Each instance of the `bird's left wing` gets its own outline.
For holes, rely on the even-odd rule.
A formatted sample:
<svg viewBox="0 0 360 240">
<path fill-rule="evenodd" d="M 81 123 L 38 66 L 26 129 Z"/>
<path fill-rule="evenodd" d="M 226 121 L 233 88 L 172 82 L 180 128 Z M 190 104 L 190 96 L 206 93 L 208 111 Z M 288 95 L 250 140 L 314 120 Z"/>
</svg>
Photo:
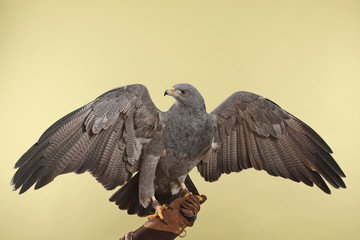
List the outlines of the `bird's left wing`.
<svg viewBox="0 0 360 240">
<path fill-rule="evenodd" d="M 217 181 L 222 173 L 240 172 L 241 170 L 253 167 L 258 170 L 266 170 L 270 175 L 283 177 L 298 182 L 302 182 L 311 187 L 314 183 L 327 194 L 331 192 L 322 177 L 335 188 L 346 187 L 342 179 L 345 175 L 331 155 L 332 151 L 322 138 L 306 124 L 281 108 L 273 102 L 261 96 L 247 92 L 236 92 L 227 99 L 210 114 L 213 123 L 214 133 L 214 140 L 220 147 L 216 150 L 212 150 L 198 165 L 198 169 L 201 175 L 207 181 Z"/>
<path fill-rule="evenodd" d="M 15 190 L 21 187 L 20 193 L 26 192 L 36 182 L 35 189 L 42 187 L 52 181 L 56 176 L 70 172 L 81 173 L 88 171 L 107 189 L 112 189 L 123 184 L 131 177 L 134 172 L 138 171 L 142 162 L 141 158 L 144 146 L 162 129 L 161 113 L 153 103 L 145 86 L 138 84 L 134 84 L 114 89 L 103 94 L 93 101 L 63 117 L 46 130 L 40 138 L 18 161 L 15 166 L 17 170 L 12 180 L 13 185 Z"/>
</svg>

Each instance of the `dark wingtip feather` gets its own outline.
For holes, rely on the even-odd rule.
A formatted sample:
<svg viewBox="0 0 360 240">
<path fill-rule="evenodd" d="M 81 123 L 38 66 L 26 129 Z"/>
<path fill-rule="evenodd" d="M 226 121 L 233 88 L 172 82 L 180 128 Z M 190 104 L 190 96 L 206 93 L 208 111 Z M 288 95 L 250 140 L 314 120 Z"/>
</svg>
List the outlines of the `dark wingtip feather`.
<svg viewBox="0 0 360 240">
<path fill-rule="evenodd" d="M 20 190 L 19 194 L 21 194 L 25 192 L 31 187 L 35 184 L 36 180 L 35 178 L 30 178 L 32 179 L 27 180 L 22 186 Z"/>
<path fill-rule="evenodd" d="M 294 116 L 293 116 L 302 126 L 306 131 L 307 135 L 320 146 L 327 152 L 331 154 L 332 153 L 333 153 L 332 149 L 329 146 L 318 133 L 314 130 L 308 125 L 299 119 Z"/>
<path fill-rule="evenodd" d="M 344 178 L 346 178 L 346 175 L 345 174 L 337 163 L 335 162 L 337 167 L 335 167 L 335 170 L 333 166 L 330 167 L 333 167 L 334 171 L 340 176 Z"/>
<path fill-rule="evenodd" d="M 328 194 L 331 194 L 331 191 L 327 185 L 321 177 L 320 177 L 322 181 L 321 181 L 317 183 L 315 182 L 316 185 L 324 192 Z"/>
<path fill-rule="evenodd" d="M 338 183 L 341 188 L 346 188 L 345 182 L 340 178 L 340 181 L 339 179 Z"/>
<path fill-rule="evenodd" d="M 26 185 L 24 184 L 21 188 L 19 192 L 19 194 L 22 194 L 28 190 L 33 184 L 31 185 Z"/>
<path fill-rule="evenodd" d="M 345 178 L 347 176 L 345 174 L 340 167 L 337 169 L 335 169 L 336 173 L 341 177 Z"/>
<path fill-rule="evenodd" d="M 10 184 L 10 186 L 14 186 L 15 185 L 14 182 L 14 175 L 11 179 Z"/>
<path fill-rule="evenodd" d="M 24 153 L 16 163 L 14 167 L 16 169 L 24 165 L 33 159 L 39 156 L 39 152 L 40 154 L 41 152 L 48 143 L 46 142 L 36 142 L 31 148 Z"/>
<path fill-rule="evenodd" d="M 54 176 L 51 171 L 49 174 L 41 178 L 36 184 L 34 188 L 36 190 L 48 184 L 53 181 L 55 177 Z"/>
</svg>

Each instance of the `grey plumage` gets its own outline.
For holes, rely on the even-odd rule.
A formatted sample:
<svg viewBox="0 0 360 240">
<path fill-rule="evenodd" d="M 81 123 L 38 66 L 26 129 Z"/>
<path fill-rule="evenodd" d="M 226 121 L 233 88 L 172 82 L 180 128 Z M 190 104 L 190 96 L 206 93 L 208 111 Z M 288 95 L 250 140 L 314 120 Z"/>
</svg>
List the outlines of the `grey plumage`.
<svg viewBox="0 0 360 240">
<path fill-rule="evenodd" d="M 214 125 L 215 135 L 215 142 L 221 145 L 220 149 L 212 154 L 209 160 L 198 165 L 198 170 L 205 180 L 210 182 L 218 180 L 222 173 L 238 172 L 244 169 L 252 167 L 258 170 L 266 170 L 270 175 L 283 177 L 298 182 L 302 182 L 310 186 L 314 183 L 327 194 L 331 192 L 322 178 L 323 176 L 334 188 L 345 187 L 342 177 L 346 176 L 330 154 L 332 150 L 317 133 L 304 123 L 269 100 L 255 94 L 247 92 L 237 92 L 232 95 L 210 114 Z"/>
<path fill-rule="evenodd" d="M 345 175 L 331 155 L 331 149 L 319 135 L 307 125 L 266 98 L 247 92 L 237 92 L 232 95 L 211 113 L 207 113 L 203 98 L 195 88 L 188 84 L 179 84 L 164 93 L 175 97 L 175 104 L 166 112 L 159 111 L 153 103 L 145 86 L 137 84 L 118 88 L 103 94 L 93 101 L 67 115 L 52 125 L 40 138 L 18 161 L 15 166 L 17 170 L 12 180 L 12 185 L 22 193 L 35 184 L 35 189 L 41 188 L 52 181 L 56 176 L 70 172 L 81 173 L 88 171 L 108 190 L 124 185 L 109 199 L 118 205 L 120 209 L 127 209 L 129 214 L 145 215 L 152 212 L 151 201 L 155 198 L 162 203 L 167 203 L 181 194 L 180 184 L 185 182 L 190 191 L 198 193 L 188 174 L 196 165 L 203 179 L 210 182 L 218 180 L 223 173 L 239 172 L 252 167 L 258 170 L 266 170 L 270 175 L 284 177 L 310 186 L 314 183 L 326 193 L 331 193 L 323 178 L 335 188 L 346 188 L 342 179 Z"/>
</svg>

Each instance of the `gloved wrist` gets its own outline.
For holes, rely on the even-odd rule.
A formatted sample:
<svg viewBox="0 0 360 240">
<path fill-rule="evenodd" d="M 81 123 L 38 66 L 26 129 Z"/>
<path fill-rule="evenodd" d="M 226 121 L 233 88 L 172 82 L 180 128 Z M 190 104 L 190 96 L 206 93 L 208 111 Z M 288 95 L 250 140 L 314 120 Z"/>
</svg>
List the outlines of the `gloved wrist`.
<svg viewBox="0 0 360 240">
<path fill-rule="evenodd" d="M 206 201 L 206 196 L 203 195 L 201 196 L 202 200 L 200 201 L 198 197 L 193 195 L 189 195 L 191 196 L 179 198 L 173 201 L 166 210 L 163 210 L 162 214 L 166 220 L 167 224 L 160 220 L 160 218 L 158 217 L 148 221 L 141 227 L 134 232 L 130 233 L 123 238 L 121 238 L 125 240 L 129 239 L 134 240 L 170 240 L 175 238 L 179 235 L 184 231 L 186 227 L 191 227 L 196 219 L 197 215 L 200 210 L 200 204 Z"/>
<path fill-rule="evenodd" d="M 182 233 L 186 227 L 190 227 L 193 226 L 195 219 L 196 221 L 197 214 L 200 210 L 200 205 L 206 200 L 206 196 L 202 195 L 202 199 L 204 199 L 200 202 L 197 196 L 191 195 L 191 196 L 179 198 L 170 203 L 169 208 L 163 211 L 163 215 L 166 220 L 168 224 L 163 223 L 159 218 L 152 219 L 152 220 L 145 223 L 144 227 L 158 230 L 163 231 L 171 232 L 178 235 Z"/>
</svg>

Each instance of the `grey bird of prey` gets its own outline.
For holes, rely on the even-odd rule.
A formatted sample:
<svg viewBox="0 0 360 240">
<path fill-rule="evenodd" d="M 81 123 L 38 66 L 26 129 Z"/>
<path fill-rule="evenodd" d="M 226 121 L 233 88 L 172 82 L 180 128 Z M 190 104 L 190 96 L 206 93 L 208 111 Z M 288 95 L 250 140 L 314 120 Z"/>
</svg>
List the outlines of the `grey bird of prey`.
<svg viewBox="0 0 360 240">
<path fill-rule="evenodd" d="M 164 95 L 169 95 L 175 97 L 175 102 L 167 112 L 160 112 L 153 103 L 145 86 L 137 84 L 114 89 L 103 94 L 93 101 L 63 117 L 46 130 L 40 138 L 18 161 L 15 166 L 17 170 L 12 180 L 14 190 L 20 189 L 21 194 L 35 184 L 35 190 L 51 182 L 58 175 L 73 172 L 80 174 L 88 171 L 108 190 L 123 186 L 109 199 L 130 214 L 144 216 L 155 212 L 161 217 L 162 204 L 168 203 L 173 199 L 188 191 L 198 193 L 188 174 L 195 166 L 206 181 L 212 182 L 218 180 L 223 173 L 239 172 L 248 168 L 267 171 L 271 175 L 285 178 L 311 186 L 315 184 L 326 193 L 331 193 L 324 179 L 335 188 L 346 188 L 342 178 L 346 176 L 331 155 L 332 151 L 322 138 L 306 124 L 268 99 L 250 92 L 236 92 L 209 114 L 206 111 L 204 100 L 199 91 L 189 84 L 179 84 L 167 90 Z"/>
</svg>

